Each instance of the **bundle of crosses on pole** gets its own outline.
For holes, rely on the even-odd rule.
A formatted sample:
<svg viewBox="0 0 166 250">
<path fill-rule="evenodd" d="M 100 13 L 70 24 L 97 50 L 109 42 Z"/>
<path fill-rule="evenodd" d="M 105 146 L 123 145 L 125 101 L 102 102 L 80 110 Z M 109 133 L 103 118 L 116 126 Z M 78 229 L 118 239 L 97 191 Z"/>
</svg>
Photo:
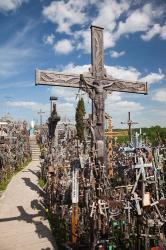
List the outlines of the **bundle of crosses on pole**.
<svg viewBox="0 0 166 250">
<path fill-rule="evenodd" d="M 107 94 L 111 94 L 113 91 L 133 93 L 147 95 L 147 83 L 141 82 L 126 81 L 118 79 L 108 76 L 104 67 L 104 53 L 103 32 L 103 28 L 95 26 L 91 26 L 91 66 L 90 71 L 86 74 L 82 75 L 74 74 L 66 74 L 59 72 L 44 70 L 36 69 L 36 85 L 42 85 L 57 86 L 75 88 L 79 88 L 86 92 L 92 101 L 92 122 L 94 130 L 94 137 L 93 139 L 95 144 L 97 155 L 97 159 L 102 163 L 104 163 L 104 133 L 105 135 L 104 127 L 105 105 L 105 101 Z"/>
</svg>

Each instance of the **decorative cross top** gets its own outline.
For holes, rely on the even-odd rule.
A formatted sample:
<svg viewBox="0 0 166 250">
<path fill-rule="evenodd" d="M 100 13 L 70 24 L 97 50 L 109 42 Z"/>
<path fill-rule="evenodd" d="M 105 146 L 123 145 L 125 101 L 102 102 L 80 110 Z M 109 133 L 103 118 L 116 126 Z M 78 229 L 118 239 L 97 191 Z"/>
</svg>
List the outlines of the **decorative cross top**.
<svg viewBox="0 0 166 250">
<path fill-rule="evenodd" d="M 100 79 L 100 85 L 103 85 L 103 88 L 110 92 L 114 91 L 123 92 L 137 93 L 142 94 L 147 94 L 147 84 L 142 82 L 124 81 L 125 80 L 115 79 L 106 75 L 106 71 L 103 64 L 104 60 L 103 37 L 103 28 L 98 27 L 94 26 L 91 26 L 91 46 L 92 50 L 91 57 L 91 63 L 92 67 L 89 73 L 83 76 L 81 75 L 87 83 L 93 85 L 94 81 Z M 42 70 L 36 69 L 36 85 L 46 85 L 66 87 L 79 88 L 85 89 L 84 83 L 80 79 L 80 75 L 76 74 L 65 74 L 61 72 L 50 71 L 46 70 Z"/>
<path fill-rule="evenodd" d="M 36 69 L 36 85 L 45 85 L 67 87 L 80 88 L 88 94 L 92 101 L 92 121 L 95 132 L 96 148 L 98 160 L 99 158 L 103 162 L 104 152 L 104 109 L 105 101 L 107 93 L 111 93 L 113 91 L 133 93 L 142 94 L 147 94 L 147 84 L 142 82 L 136 82 L 120 80 L 107 75 L 106 71 L 104 67 L 104 57 L 103 34 L 103 28 L 94 26 L 91 26 L 91 66 L 90 71 L 86 74 L 82 75 L 74 74 L 65 74 L 61 72 L 42 70 Z"/>
</svg>

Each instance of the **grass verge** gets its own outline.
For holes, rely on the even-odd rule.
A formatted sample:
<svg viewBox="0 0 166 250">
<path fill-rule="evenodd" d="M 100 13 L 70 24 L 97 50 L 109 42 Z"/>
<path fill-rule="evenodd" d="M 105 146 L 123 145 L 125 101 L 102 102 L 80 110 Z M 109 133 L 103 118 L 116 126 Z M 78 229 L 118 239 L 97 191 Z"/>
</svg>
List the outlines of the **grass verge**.
<svg viewBox="0 0 166 250">
<path fill-rule="evenodd" d="M 0 183 L 0 192 L 3 191 L 5 191 L 7 187 L 13 176 L 22 170 L 31 162 L 31 158 L 30 158 L 25 162 L 23 163 L 19 166 L 18 166 L 14 172 L 8 172 L 5 178 L 6 179 L 3 179 Z"/>
<path fill-rule="evenodd" d="M 38 184 L 41 189 L 43 189 L 45 185 L 45 180 L 41 179 L 43 178 L 41 176 L 38 180 Z"/>
</svg>

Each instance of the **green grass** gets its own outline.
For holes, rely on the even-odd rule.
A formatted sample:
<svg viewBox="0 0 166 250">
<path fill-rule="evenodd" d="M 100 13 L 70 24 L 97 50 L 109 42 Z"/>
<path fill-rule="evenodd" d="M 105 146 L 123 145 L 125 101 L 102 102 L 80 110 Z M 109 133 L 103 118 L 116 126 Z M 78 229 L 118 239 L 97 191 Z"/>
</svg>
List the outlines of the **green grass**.
<svg viewBox="0 0 166 250">
<path fill-rule="evenodd" d="M 43 189 L 44 185 L 45 187 L 45 182 L 41 177 L 38 179 L 38 183 L 39 187 Z"/>
<path fill-rule="evenodd" d="M 0 184 L 0 191 L 5 191 L 13 176 L 22 170 L 28 165 L 31 160 L 31 158 L 28 159 L 28 160 L 19 166 L 18 166 L 14 172 L 11 172 L 7 173 L 7 174 L 6 178 L 1 181 Z"/>
<path fill-rule="evenodd" d="M 0 184 L 0 191 L 4 191 L 7 187 L 13 175 L 9 175 L 11 176 L 6 179 L 1 181 Z"/>
</svg>

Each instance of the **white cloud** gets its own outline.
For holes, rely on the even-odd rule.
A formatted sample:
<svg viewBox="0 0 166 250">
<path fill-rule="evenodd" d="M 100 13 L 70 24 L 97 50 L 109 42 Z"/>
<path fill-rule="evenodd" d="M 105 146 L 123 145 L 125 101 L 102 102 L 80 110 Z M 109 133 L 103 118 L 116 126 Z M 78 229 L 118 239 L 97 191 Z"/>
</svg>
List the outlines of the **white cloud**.
<svg viewBox="0 0 166 250">
<path fill-rule="evenodd" d="M 70 63 L 64 67 L 63 70 L 65 73 L 69 73 L 82 74 L 89 72 L 90 65 L 75 65 L 72 63 Z"/>
<path fill-rule="evenodd" d="M 129 34 L 140 32 L 141 38 L 146 41 L 150 40 L 152 38 L 158 34 L 162 39 L 166 39 L 166 24 L 161 27 L 161 18 L 165 13 L 165 6 L 163 3 L 156 7 L 155 3 L 143 3 L 139 4 L 135 2 L 133 3 L 129 0 L 120 0 L 122 1 L 114 0 L 102 0 L 104 1 L 96 0 L 86 0 L 82 1 L 78 0 L 70 0 L 68 1 L 55 1 L 51 2 L 49 6 L 45 6 L 43 10 L 43 14 L 47 19 L 56 24 L 56 32 L 63 32 L 72 35 L 72 39 L 77 46 L 75 46 L 75 49 L 82 49 L 86 53 L 90 53 L 91 49 L 91 45 L 90 30 L 85 27 L 91 24 L 100 26 L 105 28 L 104 35 L 104 47 L 105 49 L 114 47 L 119 38 L 123 35 L 127 36 Z M 89 15 L 89 10 L 92 6 L 95 14 Z M 74 33 L 72 29 L 74 25 L 79 25 L 79 30 L 75 29 Z"/>
<path fill-rule="evenodd" d="M 116 107 L 114 109 L 117 111 L 119 108 L 122 112 L 122 110 L 130 110 L 134 111 L 134 110 L 136 111 L 144 109 L 143 106 L 139 103 L 131 101 L 123 100 L 121 101 L 116 103 Z"/>
<path fill-rule="evenodd" d="M 60 116 L 62 116 L 66 115 L 71 118 L 72 117 L 75 115 L 75 107 L 73 103 L 69 103 L 67 102 L 65 103 L 58 103 L 57 106 L 57 111 Z"/>
<path fill-rule="evenodd" d="M 133 120 L 140 122 L 140 126 L 149 126 L 157 124 L 154 120 L 154 114 L 149 119 L 149 107 L 152 107 L 150 102 L 151 96 L 137 96 L 137 99 L 135 99 L 135 95 L 120 93 L 122 92 L 113 92 L 109 94 L 106 100 L 106 112 L 110 114 L 113 118 L 113 122 L 115 127 L 121 127 L 120 122 L 126 119 L 128 110 L 129 111 L 133 112 L 132 117 Z M 58 109 L 60 116 L 66 115 L 73 119 L 75 115 L 75 109 L 77 101 L 76 99 L 76 95 L 78 92 L 78 90 L 56 87 L 51 89 L 51 95 L 55 95 L 55 96 L 59 97 L 57 108 L 60 104 L 61 109 Z M 143 79 L 143 74 L 135 68 L 131 67 L 122 67 L 118 66 L 114 67 L 109 66 L 105 66 L 107 71 L 108 75 L 112 75 L 113 77 L 126 80 L 130 80 L 134 81 Z M 70 72 L 78 74 L 88 72 L 90 65 L 74 65 L 73 63 L 69 63 L 69 64 L 62 68 L 61 66 L 61 71 L 68 73 Z M 145 76 L 145 80 L 149 79 L 150 83 L 159 81 L 164 77 L 161 69 L 160 68 L 157 74 L 152 72 Z M 88 98 L 87 95 L 83 95 L 87 112 L 91 112 L 91 103 Z M 147 98 L 149 106 L 147 109 L 147 102 L 146 107 L 140 102 L 146 98 Z M 164 125 L 165 120 L 164 116 L 163 118 L 159 117 L 158 124 Z M 164 101 L 165 95 L 163 95 L 160 99 Z M 154 94 L 155 98 L 158 98 L 157 94 Z M 140 101 L 135 101 L 139 99 Z"/>
<path fill-rule="evenodd" d="M 153 73 L 153 72 L 144 77 L 140 79 L 141 81 L 148 82 L 148 84 L 150 84 L 158 82 L 162 80 L 162 78 L 163 80 L 165 76 L 159 68 L 159 73 Z"/>
<path fill-rule="evenodd" d="M 145 34 L 141 35 L 141 37 L 144 41 L 148 41 L 150 40 L 157 35 L 158 35 L 164 40 L 166 40 L 166 22 L 165 25 L 161 26 L 160 24 L 154 24 Z"/>
<path fill-rule="evenodd" d="M 31 81 L 27 80 L 25 81 L 19 81 L 7 82 L 9 83 L 5 82 L 0 84 L 0 90 L 5 90 L 13 88 L 12 89 L 20 88 L 24 88 L 33 87 L 34 85 L 35 84 Z"/>
<path fill-rule="evenodd" d="M 13 36 L 6 42 L 0 46 L 0 64 L 1 62 L 0 71 L 0 76 L 7 78 L 13 75 L 20 73 L 26 69 L 22 66 L 25 65 L 25 63 L 30 61 L 33 57 L 37 55 L 37 50 L 35 50 L 34 41 L 33 39 L 29 39 L 29 32 L 30 32 L 35 28 L 37 24 L 32 21 L 30 21 L 18 32 L 14 33 L 14 36 Z"/>
<path fill-rule="evenodd" d="M 91 38 L 90 29 L 86 30 L 83 30 L 75 32 L 74 37 L 76 38 L 74 39 L 78 41 L 77 49 L 81 49 L 84 50 L 85 53 L 90 53 L 91 51 Z"/>
<path fill-rule="evenodd" d="M 123 56 L 125 53 L 125 51 L 117 52 L 119 51 L 111 51 L 110 54 L 112 58 L 117 58 Z"/>
<path fill-rule="evenodd" d="M 54 51 L 60 54 L 69 54 L 74 48 L 70 40 L 66 39 L 65 39 L 58 41 L 54 46 Z"/>
<path fill-rule="evenodd" d="M 126 11 L 129 9 L 130 5 L 129 1 L 118 1 L 114 0 L 110 1 L 111 0 L 107 0 L 103 1 L 100 1 L 100 2 L 96 4 L 98 9 L 98 14 L 96 18 L 94 19 L 93 23 L 94 25 L 98 25 L 105 28 L 107 30 L 111 32 L 116 28 L 118 18 Z"/>
<path fill-rule="evenodd" d="M 82 1 L 76 0 L 71 0 L 67 1 L 52 1 L 50 5 L 43 8 L 43 15 L 49 20 L 56 24 L 57 26 L 57 31 L 59 32 L 63 32 L 70 33 L 71 29 L 72 26 L 76 24 L 82 24 L 86 21 L 85 14 L 83 11 L 86 4 Z"/>
<path fill-rule="evenodd" d="M 160 35 L 163 40 L 166 40 L 166 22 L 165 24 L 162 28 L 161 26 L 161 30 Z"/>
<path fill-rule="evenodd" d="M 108 111 L 110 110 L 114 112 L 114 111 L 117 112 L 126 112 L 126 110 L 130 110 L 137 111 L 142 110 L 144 109 L 142 105 L 140 103 L 133 101 L 122 100 L 123 94 L 118 92 L 113 92 L 112 94 L 108 95 L 108 97 L 106 101 L 106 107 Z"/>
<path fill-rule="evenodd" d="M 157 73 L 152 72 L 147 75 L 143 77 L 141 72 L 139 72 L 136 68 L 132 67 L 111 66 L 109 66 L 105 65 L 106 70 L 107 74 L 113 77 L 113 78 L 131 81 L 139 81 L 148 82 L 148 84 L 156 83 L 164 79 L 165 75 L 163 74 L 161 69 L 159 68 Z M 65 66 L 60 70 L 66 73 L 84 74 L 88 73 L 91 66 L 90 64 L 88 65 L 74 65 L 73 63 L 69 63 L 69 64 Z"/>
<path fill-rule="evenodd" d="M 32 57 L 33 53 L 32 54 L 33 49 L 31 48 L 24 48 L 15 46 L 13 45 L 7 44 L 4 46 L 0 47 L 1 63 L 0 72 L 0 76 L 4 77 L 8 77 L 12 75 L 18 74 L 21 70 L 22 68 L 19 66 L 21 65 L 27 60 Z"/>
<path fill-rule="evenodd" d="M 28 109 L 35 111 L 42 109 L 43 111 L 47 111 L 49 110 L 49 106 L 48 104 L 44 104 L 35 102 L 27 101 L 8 101 L 7 104 L 8 106 L 13 107 L 19 108 Z"/>
<path fill-rule="evenodd" d="M 136 68 L 132 67 L 127 67 L 113 66 L 109 66 L 105 65 L 106 70 L 108 75 L 110 75 L 115 78 L 120 79 L 135 81 L 139 79 L 141 76 L 141 74 Z M 84 65 L 74 65 L 73 63 L 69 63 L 69 64 L 63 67 L 62 71 L 67 73 L 71 73 L 80 74 L 88 73 L 91 66 L 90 64 Z"/>
<path fill-rule="evenodd" d="M 117 37 L 119 37 L 124 34 L 133 33 L 137 32 L 146 31 L 150 26 L 152 23 L 152 6 L 151 4 L 147 4 L 141 9 L 137 9 L 132 12 L 131 13 L 124 22 L 120 21 L 117 33 Z"/>
<path fill-rule="evenodd" d="M 51 35 L 44 36 L 43 40 L 45 44 L 52 45 L 53 45 L 55 36 L 54 34 L 49 34 Z"/>
<path fill-rule="evenodd" d="M 18 8 L 22 5 L 23 2 L 27 2 L 29 0 L 1 0 L 0 3 L 0 11 L 6 11 L 4 12 L 8 11 L 12 11 Z"/>
<path fill-rule="evenodd" d="M 158 89 L 155 93 L 152 98 L 153 100 L 161 102 L 165 102 L 166 104 L 166 88 L 161 88 L 163 89 Z"/>
<path fill-rule="evenodd" d="M 141 34 L 141 38 L 145 41 L 149 41 L 150 40 L 155 36 L 160 33 L 161 29 L 160 25 L 158 24 L 154 24 L 155 25 L 144 34 L 142 36 Z"/>
<path fill-rule="evenodd" d="M 72 101 L 72 103 L 76 102 L 76 93 L 79 91 L 75 89 L 69 89 L 61 87 L 52 87 L 51 90 L 51 95 L 56 96 L 59 98 L 63 98 L 67 103 L 71 103 Z"/>
<path fill-rule="evenodd" d="M 141 74 L 138 70 L 133 67 L 128 67 L 112 66 L 106 66 L 106 68 L 108 75 L 110 75 L 114 78 L 126 80 L 129 80 L 134 81 L 138 80 L 141 75 Z"/>
</svg>

